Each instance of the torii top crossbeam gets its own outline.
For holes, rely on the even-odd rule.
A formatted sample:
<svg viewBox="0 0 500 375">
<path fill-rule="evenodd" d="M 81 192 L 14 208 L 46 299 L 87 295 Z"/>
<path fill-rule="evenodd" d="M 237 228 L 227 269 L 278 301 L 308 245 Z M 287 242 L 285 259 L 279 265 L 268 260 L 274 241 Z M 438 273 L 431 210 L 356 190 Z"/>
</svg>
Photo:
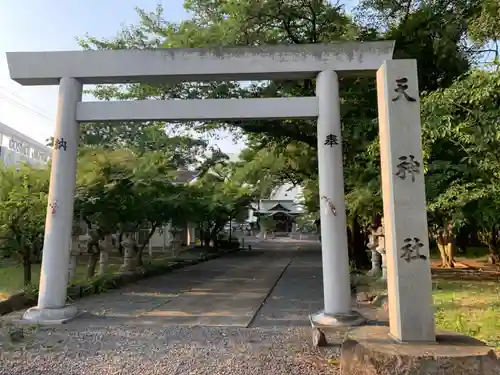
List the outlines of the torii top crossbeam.
<svg viewBox="0 0 500 375">
<path fill-rule="evenodd" d="M 376 42 L 344 42 L 325 45 L 315 44 L 278 46 L 184 49 L 128 50 L 72 51 L 44 52 L 7 52 L 7 60 L 11 78 L 23 85 L 58 85 L 61 77 L 72 77 L 84 84 L 102 84 L 142 82 L 170 82 L 193 81 L 295 79 L 315 77 L 322 70 L 335 70 L 339 75 L 357 72 L 375 72 L 383 64 L 384 60 L 392 60 L 394 41 L 378 41 Z"/>
</svg>

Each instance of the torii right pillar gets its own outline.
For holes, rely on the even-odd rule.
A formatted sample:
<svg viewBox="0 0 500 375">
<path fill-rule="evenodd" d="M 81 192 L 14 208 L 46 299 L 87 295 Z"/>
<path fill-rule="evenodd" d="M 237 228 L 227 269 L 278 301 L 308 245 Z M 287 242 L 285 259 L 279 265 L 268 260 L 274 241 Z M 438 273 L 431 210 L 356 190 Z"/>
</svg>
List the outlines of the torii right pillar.
<svg viewBox="0 0 500 375">
<path fill-rule="evenodd" d="M 391 60 L 384 63 L 377 73 L 377 81 L 382 187 L 384 213 L 390 336 L 400 342 L 432 342 L 436 340 L 433 306 L 428 236 L 421 130 L 419 91 L 418 86 L 417 65 L 415 60 Z"/>
</svg>

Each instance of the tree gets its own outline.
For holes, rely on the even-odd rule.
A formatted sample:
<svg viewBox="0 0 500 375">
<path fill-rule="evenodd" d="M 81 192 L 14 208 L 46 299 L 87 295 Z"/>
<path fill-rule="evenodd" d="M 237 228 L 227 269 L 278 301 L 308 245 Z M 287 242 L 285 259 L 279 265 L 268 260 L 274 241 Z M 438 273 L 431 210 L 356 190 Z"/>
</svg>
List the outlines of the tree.
<svg viewBox="0 0 500 375">
<path fill-rule="evenodd" d="M 118 243 L 124 232 L 135 232 L 140 229 L 147 229 L 148 233 L 142 242 L 137 245 L 136 253 L 138 265 L 142 265 L 142 252 L 157 229 L 170 222 L 176 231 L 185 227 L 187 223 L 199 221 L 203 225 L 207 238 L 206 244 L 215 239 L 225 223 L 229 220 L 238 216 L 248 200 L 247 190 L 232 185 L 217 173 L 226 173 L 224 163 L 228 155 L 215 152 L 200 165 L 200 180 L 195 187 L 176 182 L 176 171 L 177 159 L 162 151 L 140 153 L 131 149 L 93 149 L 87 148 L 82 151 L 79 161 L 75 213 L 98 231 L 97 239 L 118 232 Z M 92 243 L 88 247 L 91 255 L 88 275 L 93 276 L 100 250 L 98 244 Z"/>
<path fill-rule="evenodd" d="M 396 40 L 395 58 L 416 58 L 419 62 L 419 85 L 422 91 L 430 91 L 450 86 L 456 78 L 467 71 L 477 52 L 462 42 L 474 33 L 471 26 L 480 9 L 478 3 L 465 0 L 451 3 L 439 1 L 424 2 L 367 0 L 362 2 L 354 18 L 340 6 L 325 0 L 271 0 L 258 3 L 248 0 L 206 1 L 202 0 L 186 0 L 185 5 L 192 18 L 177 24 L 165 21 L 161 7 L 150 13 L 139 10 L 140 24 L 122 30 L 115 39 L 106 41 L 89 36 L 80 41 L 84 49 L 107 49 L 128 48 L 135 49 L 240 45 L 327 43 L 345 40 L 363 41 L 389 39 Z M 374 78 L 341 78 L 340 87 L 342 100 L 344 161 L 348 204 L 349 246 L 353 262 L 360 266 L 367 263 L 364 226 L 381 206 L 376 94 Z M 247 172 L 254 184 L 258 181 L 262 192 L 269 191 L 273 180 L 281 181 L 286 180 L 312 188 L 317 187 L 317 167 L 315 157 L 317 144 L 315 122 L 303 120 L 274 121 L 239 121 L 186 124 L 186 128 L 204 131 L 219 129 L 231 129 L 238 134 L 244 134 L 248 137 L 253 154 L 249 159 L 263 161 L 266 167 L 262 179 L 248 167 Z M 169 84 L 134 84 L 116 88 L 101 86 L 92 92 L 99 98 L 129 100 L 140 99 L 249 98 L 257 97 L 314 96 L 314 80 L 255 82 L 246 87 L 234 82 L 216 82 Z M 311 190 L 306 203 L 311 211 L 319 208 L 318 193 Z M 272 159 L 284 168 L 272 168 Z"/>
<path fill-rule="evenodd" d="M 475 12 L 470 19 L 470 32 L 469 34 L 471 39 L 479 50 L 487 58 L 489 56 L 493 56 L 494 60 L 498 62 L 499 57 L 500 25 L 500 4 L 495 0 L 480 0 Z"/>
<path fill-rule="evenodd" d="M 47 208 L 47 202 L 49 182 L 49 177 L 47 169 L 35 169 L 24 164 L 18 171 L 15 167 L 0 168 L 0 250 L 7 256 L 16 258 L 23 266 L 24 271 L 23 276 L 25 286 L 31 284 L 31 267 L 34 257 L 41 253 L 43 243 L 44 227 Z"/>
<path fill-rule="evenodd" d="M 144 249 L 157 229 L 170 222 L 175 227 L 185 226 L 189 219 L 194 213 L 196 202 L 194 202 L 191 190 L 188 186 L 176 184 L 172 160 L 169 160 L 162 152 L 149 152 L 138 159 L 134 169 L 132 180 L 137 212 L 133 213 L 136 227 L 144 227 L 149 230 L 148 234 L 144 240 L 139 246 L 137 253 L 137 259 L 138 265 L 142 265 L 142 254 Z"/>
<path fill-rule="evenodd" d="M 438 90 L 426 96 L 422 103 L 425 146 L 425 153 L 427 157 L 427 192 L 430 215 L 437 224 L 450 220 L 458 227 L 472 224 L 480 229 L 481 239 L 489 248 L 491 262 L 499 262 L 499 253 L 497 232 L 500 221 L 499 181 L 500 159 L 498 152 L 500 145 L 500 129 L 497 122 L 500 117 L 500 71 L 495 67 L 490 71 L 476 69 L 456 80 L 449 88 Z"/>
<path fill-rule="evenodd" d="M 196 205 L 198 206 L 197 213 L 193 215 L 193 219 L 199 223 L 202 242 L 206 247 L 212 242 L 216 247 L 218 235 L 227 223 L 233 220 L 243 221 L 247 217 L 251 202 L 255 199 L 255 195 L 251 189 L 240 184 L 236 181 L 232 181 L 231 177 L 233 173 L 234 165 L 225 165 L 217 164 L 193 185 L 196 190 Z"/>
<path fill-rule="evenodd" d="M 98 242 L 107 236 L 117 232 L 120 223 L 126 226 L 137 206 L 131 181 L 132 175 L 131 164 L 135 162 L 134 155 L 127 150 L 114 150 L 86 149 L 81 152 L 78 160 L 77 181 L 75 196 L 75 216 L 80 218 L 86 222 L 91 234 L 92 240 L 88 242 L 87 249 L 89 254 L 88 277 L 93 277 L 101 250 Z"/>
<path fill-rule="evenodd" d="M 143 227 L 148 228 L 148 234 L 136 250 L 138 264 L 142 265 L 142 254 L 150 239 L 157 229 L 168 222 L 183 220 L 188 210 L 181 187 L 174 185 L 174 174 L 176 161 L 161 151 L 140 154 L 129 149 L 84 149 L 79 160 L 77 191 L 76 195 L 75 214 L 82 217 L 91 228 L 95 225 L 99 238 L 118 232 L 118 243 L 124 232 L 134 232 Z M 99 253 L 99 247 L 94 245 L 90 250 L 89 276 L 93 276 Z"/>
<path fill-rule="evenodd" d="M 217 236 L 229 219 L 243 220 L 253 196 L 250 189 L 242 187 L 230 179 L 234 166 L 227 163 L 228 155 L 215 151 L 200 164 L 200 178 L 197 184 L 191 185 L 177 182 L 178 157 L 164 151 L 144 151 L 116 147 L 111 148 L 87 147 L 82 149 L 78 160 L 77 183 L 75 194 L 75 221 L 84 220 L 90 229 L 92 238 L 88 245 L 89 254 L 88 277 L 93 277 L 100 253 L 99 240 L 117 232 L 134 232 L 146 228 L 149 232 L 145 239 L 136 248 L 137 263 L 141 266 L 143 250 L 157 229 L 170 222 L 176 228 L 185 227 L 188 222 L 199 222 L 205 233 L 205 244 L 212 242 L 217 246 Z M 49 183 L 49 169 L 34 169 L 24 165 L 18 171 L 13 167 L 0 169 L 0 248 L 4 256 L 16 256 L 23 263 L 25 284 L 31 283 L 31 264 L 33 257 L 41 252 L 46 214 Z"/>
</svg>

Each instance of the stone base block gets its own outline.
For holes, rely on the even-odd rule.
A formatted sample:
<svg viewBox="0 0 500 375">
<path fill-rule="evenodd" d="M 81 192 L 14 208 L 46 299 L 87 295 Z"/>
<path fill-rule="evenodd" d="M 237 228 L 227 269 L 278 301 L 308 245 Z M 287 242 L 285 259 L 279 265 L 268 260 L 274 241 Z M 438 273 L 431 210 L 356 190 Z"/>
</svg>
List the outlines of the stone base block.
<svg viewBox="0 0 500 375">
<path fill-rule="evenodd" d="M 323 311 L 317 313 L 310 316 L 311 324 L 315 327 L 335 327 L 358 326 L 363 324 L 367 321 L 360 313 L 356 311 L 352 311 L 347 314 L 328 314 Z"/>
<path fill-rule="evenodd" d="M 493 350 L 482 342 L 473 338 L 457 334 L 438 334 L 434 343 L 400 343 L 389 337 L 389 328 L 384 326 L 363 326 L 350 331 L 347 338 L 342 345 L 341 364 L 341 374 L 346 375 L 463 375 L 489 375 L 500 374 L 500 362 Z"/>
<path fill-rule="evenodd" d="M 72 305 L 67 305 L 63 307 L 55 309 L 42 309 L 35 307 L 28 309 L 24 314 L 22 319 L 17 323 L 40 324 L 61 324 L 65 323 L 74 318 L 78 315 L 78 311 L 76 307 Z"/>
</svg>

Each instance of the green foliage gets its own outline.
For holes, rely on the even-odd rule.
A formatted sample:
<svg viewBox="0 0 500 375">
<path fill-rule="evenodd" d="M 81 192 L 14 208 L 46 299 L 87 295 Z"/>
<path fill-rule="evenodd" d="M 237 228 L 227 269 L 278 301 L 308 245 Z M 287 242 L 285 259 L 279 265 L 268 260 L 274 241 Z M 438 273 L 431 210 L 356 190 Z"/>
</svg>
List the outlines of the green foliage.
<svg viewBox="0 0 500 375">
<path fill-rule="evenodd" d="M 500 158 L 498 152 L 500 148 L 500 129 L 497 122 L 500 117 L 500 71 L 496 68 L 489 71 L 477 69 L 472 71 L 456 80 L 449 88 L 437 90 L 427 95 L 422 103 L 424 145 L 428 159 L 427 188 L 427 196 L 429 201 L 429 211 L 437 221 L 452 220 L 459 226 L 473 223 L 481 230 L 484 243 L 490 246 L 493 253 L 497 253 L 496 228 L 500 222 L 500 168 Z"/>
<path fill-rule="evenodd" d="M 40 169 L 33 169 L 27 166 L 22 166 L 18 172 L 14 167 L 4 168 L 0 168 L 0 227 L 2 242 L 4 251 L 23 256 L 26 249 L 32 249 L 39 246 L 39 241 L 43 231 L 47 205 L 48 183 L 48 175 L 46 170 Z"/>
<path fill-rule="evenodd" d="M 332 43 L 342 41 L 395 40 L 395 58 L 415 58 L 419 65 L 419 87 L 426 95 L 422 102 L 423 110 L 425 166 L 431 223 L 438 225 L 451 218 L 460 226 L 473 224 L 490 231 L 497 221 L 497 190 L 496 131 L 498 104 L 493 94 L 497 88 L 493 81 L 498 78 L 485 71 L 473 71 L 469 77 L 460 77 L 490 49 L 498 56 L 498 2 L 494 0 L 424 1 L 362 0 L 351 15 L 342 5 L 325 0 L 270 0 L 257 2 L 250 0 L 185 0 L 185 8 L 190 12 L 191 18 L 178 23 L 167 22 L 161 5 L 151 13 L 138 9 L 139 23 L 122 29 L 115 38 L 108 40 L 87 36 L 79 41 L 83 49 L 136 49 L 188 47 L 251 46 L 269 44 Z M 319 216 L 316 123 L 306 120 L 244 121 L 189 123 L 181 125 L 152 122 L 145 123 L 87 124 L 82 127 L 82 143 L 88 147 L 104 147 L 116 150 L 126 147 L 138 155 L 150 152 L 164 152 L 176 166 L 192 165 L 207 149 L 207 145 L 187 137 L 166 135 L 187 129 L 210 137 L 218 130 L 229 130 L 236 136 L 245 135 L 249 142 L 231 179 L 251 188 L 257 196 L 266 197 L 277 184 L 288 182 L 304 186 L 304 203 L 310 213 Z M 364 255 L 363 241 L 355 238 L 363 235 L 362 230 L 374 213 L 381 211 L 380 178 L 375 80 L 371 77 L 344 78 L 340 80 L 345 186 L 349 224 L 354 246 Z M 314 80 L 252 82 L 248 85 L 232 82 L 129 84 L 119 86 L 101 85 L 90 92 L 100 100 L 113 100 L 283 97 L 315 95 Z M 204 174 L 220 161 L 210 160 L 199 168 Z M 206 199 L 198 203 L 207 209 L 214 204 Z M 190 199 L 204 194 L 195 189 Z M 114 189 L 129 189 L 128 185 L 118 184 Z M 173 155 L 182 155 L 175 164 Z"/>
<path fill-rule="evenodd" d="M 262 216 L 258 218 L 258 223 L 262 231 L 272 231 L 276 228 L 277 222 L 270 216 Z"/>
<path fill-rule="evenodd" d="M 33 169 L 24 164 L 18 171 L 14 167 L 0 168 L 0 256 L 13 257 L 25 266 L 25 284 L 29 284 L 31 272 L 30 267 L 33 257 L 40 255 L 43 239 L 45 217 L 47 208 L 48 184 L 48 172 L 43 169 Z"/>
<path fill-rule="evenodd" d="M 227 156 L 218 154 L 208 158 L 202 167 L 210 170 L 201 175 L 198 182 L 190 185 L 185 181 L 178 181 L 177 160 L 161 150 L 144 152 L 126 148 L 83 148 L 78 160 L 77 183 L 75 194 L 75 221 L 83 219 L 94 229 L 98 229 L 101 238 L 108 234 L 127 231 L 134 232 L 141 228 L 149 228 L 150 232 L 144 242 L 138 245 L 140 254 L 157 228 L 170 223 L 177 229 L 185 227 L 188 222 L 198 223 L 205 228 L 207 244 L 212 241 L 216 244 L 217 235 L 229 220 L 243 221 L 248 213 L 247 209 L 253 197 L 250 190 L 237 185 L 227 177 L 232 173 L 232 167 L 220 164 Z M 24 166 L 18 171 L 14 168 L 0 168 L 0 255 L 17 259 L 25 265 L 25 283 L 29 284 L 29 268 L 34 256 L 40 255 L 43 239 L 49 183 L 49 170 Z M 226 179 L 220 176 L 226 174 Z"/>
<path fill-rule="evenodd" d="M 500 5 L 498 0 L 484 0 L 479 1 L 475 12 L 472 14 L 470 22 L 470 36 L 473 42 L 474 42 L 480 47 L 486 46 L 486 52 L 492 52 L 495 59 L 498 60 L 499 56 L 498 43 L 500 40 Z"/>
<path fill-rule="evenodd" d="M 186 208 L 188 196 L 187 190 L 183 186 L 175 184 L 175 174 L 174 163 L 161 152 L 151 152 L 140 154 L 129 149 L 109 150 L 86 149 L 80 156 L 79 163 L 75 207 L 76 216 L 81 217 L 89 223 L 96 223 L 103 233 L 111 233 L 120 228 L 130 230 L 145 225 L 152 227 L 156 227 L 169 221 L 181 222 L 189 212 Z"/>
<path fill-rule="evenodd" d="M 424 138 L 431 220 L 438 222 L 451 215 L 458 221 L 471 221 L 471 212 L 485 209 L 492 214 L 496 206 L 491 178 L 477 180 L 477 173 L 463 178 L 467 163 L 464 158 L 471 157 L 453 137 L 464 136 L 468 132 L 459 128 L 463 121 L 454 118 L 462 115 L 445 103 L 447 97 L 440 91 L 452 86 L 457 89 L 456 79 L 467 72 L 480 55 L 479 46 L 489 45 L 497 40 L 498 7 L 495 1 L 486 0 L 474 1 L 462 0 L 453 2 L 427 1 L 363 0 L 351 15 L 339 4 L 324 0 L 270 0 L 258 2 L 247 0 L 208 1 L 202 0 L 185 0 L 185 6 L 191 15 L 190 19 L 177 23 L 167 22 L 163 16 L 164 9 L 160 6 L 152 12 L 138 11 L 140 22 L 136 25 L 122 29 L 115 39 L 105 40 L 87 36 L 80 41 L 84 49 L 133 49 L 189 47 L 250 46 L 269 44 L 333 43 L 340 41 L 362 41 L 390 39 L 396 41 L 395 58 L 417 58 L 419 65 L 419 86 L 422 91 L 431 93 L 423 103 Z M 316 123 L 306 120 L 258 121 L 188 123 L 181 127 L 168 124 L 169 129 L 185 128 L 213 136 L 215 130 L 230 129 L 235 135 L 245 135 L 249 142 L 233 179 L 249 185 L 259 197 L 266 197 L 277 184 L 288 182 L 304 186 L 304 202 L 309 212 L 317 214 L 319 207 L 316 147 Z M 340 80 L 342 104 L 345 188 L 350 227 L 354 247 L 364 254 L 363 241 L 355 240 L 374 213 L 382 210 L 380 183 L 376 95 L 375 82 L 372 77 L 344 78 Z M 217 82 L 166 84 L 132 84 L 119 87 L 99 86 L 91 92 L 98 98 L 108 100 L 278 97 L 315 95 L 314 80 L 253 82 L 244 86 L 236 82 Z M 96 132 L 120 134 L 115 139 L 127 138 L 127 131 L 110 124 L 96 124 L 83 131 L 88 138 Z M 462 103 L 466 109 L 471 104 L 489 118 L 490 124 L 495 123 L 496 110 L 489 112 L 472 103 Z M 496 220 L 494 215 L 475 214 L 474 220 L 485 225 Z M 447 117 L 449 126 L 448 136 L 434 136 L 443 132 L 443 125 L 436 124 Z M 459 200 L 450 199 L 458 194 L 464 197 L 465 191 L 472 191 L 468 183 L 474 184 L 473 196 Z M 142 124 L 141 133 L 151 126 L 156 129 L 164 124 Z M 479 139 L 475 137 L 469 141 L 469 152 Z M 430 102 L 436 102 L 435 112 L 430 110 Z M 463 42 L 468 39 L 475 41 L 475 46 Z"/>
<path fill-rule="evenodd" d="M 220 232 L 229 221 L 243 222 L 248 216 L 248 210 L 252 201 L 255 199 L 254 191 L 249 187 L 244 186 L 233 179 L 235 165 L 225 165 L 217 164 L 208 172 L 196 181 L 192 187 L 194 196 L 200 197 L 196 200 L 197 209 L 191 215 L 191 221 L 198 222 L 202 233 L 202 239 L 207 246 L 210 241 L 217 242 L 217 237 Z"/>
<path fill-rule="evenodd" d="M 104 234 L 115 232 L 118 224 L 124 217 L 129 218 L 134 214 L 133 210 L 138 208 L 136 197 L 133 193 L 133 164 L 137 159 L 133 154 L 127 150 L 108 151 L 92 150 L 87 150 L 81 154 L 79 159 L 77 184 L 75 198 L 75 216 L 80 217 L 89 223 L 95 223 Z"/>
<path fill-rule="evenodd" d="M 319 218 L 319 216 L 317 212 L 311 212 L 313 213 L 308 213 L 297 217 L 296 222 L 300 231 L 303 232 L 316 232 L 318 229 L 315 223 Z"/>
</svg>

